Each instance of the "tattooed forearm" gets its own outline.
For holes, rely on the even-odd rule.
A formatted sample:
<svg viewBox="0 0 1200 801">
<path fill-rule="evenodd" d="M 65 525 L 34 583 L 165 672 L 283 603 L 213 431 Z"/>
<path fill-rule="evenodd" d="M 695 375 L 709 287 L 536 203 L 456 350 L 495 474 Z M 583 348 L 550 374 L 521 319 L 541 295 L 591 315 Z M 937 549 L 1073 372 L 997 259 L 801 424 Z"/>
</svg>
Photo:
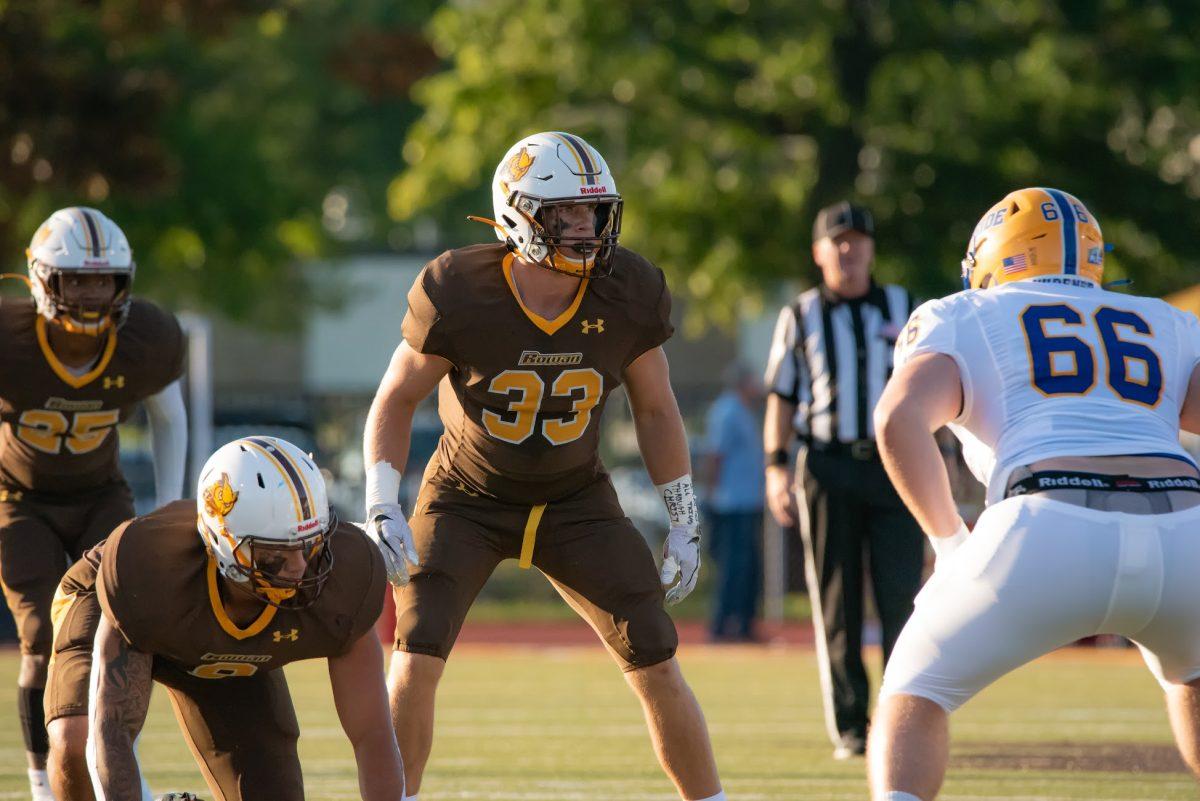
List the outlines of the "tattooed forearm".
<svg viewBox="0 0 1200 801">
<path fill-rule="evenodd" d="M 140 801 L 142 794 L 141 777 L 132 744 L 145 722 L 152 686 L 152 657 L 129 647 L 115 629 L 103 618 L 95 641 L 92 681 L 92 700 L 90 724 L 90 735 L 95 748 L 93 772 L 93 781 L 98 801 Z"/>
</svg>

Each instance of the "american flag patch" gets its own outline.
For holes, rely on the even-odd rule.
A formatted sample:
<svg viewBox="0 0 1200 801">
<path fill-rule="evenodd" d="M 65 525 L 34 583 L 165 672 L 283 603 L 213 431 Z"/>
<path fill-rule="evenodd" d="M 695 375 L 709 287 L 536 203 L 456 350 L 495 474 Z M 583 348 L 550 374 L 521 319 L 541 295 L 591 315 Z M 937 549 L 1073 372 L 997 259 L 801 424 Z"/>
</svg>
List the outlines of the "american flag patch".
<svg viewBox="0 0 1200 801">
<path fill-rule="evenodd" d="M 1005 273 L 1010 273 L 1025 269 L 1027 264 L 1025 255 L 1023 253 L 1002 259 L 1002 271 Z"/>
</svg>

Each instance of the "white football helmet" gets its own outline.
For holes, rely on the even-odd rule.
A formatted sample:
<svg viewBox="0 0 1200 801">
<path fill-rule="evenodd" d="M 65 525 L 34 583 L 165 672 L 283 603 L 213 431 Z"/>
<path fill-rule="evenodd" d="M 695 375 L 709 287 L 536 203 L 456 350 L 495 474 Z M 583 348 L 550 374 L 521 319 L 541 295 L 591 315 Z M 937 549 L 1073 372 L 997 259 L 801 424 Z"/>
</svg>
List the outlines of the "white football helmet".
<svg viewBox="0 0 1200 801">
<path fill-rule="evenodd" d="M 578 136 L 561 132 L 545 132 L 523 138 L 511 147 L 495 171 L 492 190 L 497 236 L 526 262 L 582 277 L 597 278 L 609 274 L 621 227 L 622 201 L 609 168 L 600 153 Z M 589 205 L 594 215 L 594 230 L 586 235 L 561 233 L 555 207 Z M 565 249 L 573 250 L 577 255 L 566 254 Z"/>
<path fill-rule="evenodd" d="M 198 531 L 223 576 L 272 605 L 290 608 L 303 608 L 314 603 L 329 575 L 333 563 L 328 538 L 338 523 L 328 501 L 324 479 L 313 460 L 295 445 L 267 435 L 240 438 L 221 447 L 205 462 L 197 486 Z M 288 551 L 301 551 L 307 568 L 299 579 L 279 575 Z"/>
<path fill-rule="evenodd" d="M 131 300 L 130 291 L 136 267 L 126 236 L 116 224 L 101 212 L 87 207 L 69 207 L 55 212 L 37 229 L 26 252 L 31 289 L 38 312 L 49 321 L 60 325 L 73 333 L 99 334 L 123 323 L 128 313 Z M 64 273 L 108 274 L 116 278 L 116 290 L 111 302 L 96 307 L 68 303 L 63 296 L 61 279 Z"/>
</svg>

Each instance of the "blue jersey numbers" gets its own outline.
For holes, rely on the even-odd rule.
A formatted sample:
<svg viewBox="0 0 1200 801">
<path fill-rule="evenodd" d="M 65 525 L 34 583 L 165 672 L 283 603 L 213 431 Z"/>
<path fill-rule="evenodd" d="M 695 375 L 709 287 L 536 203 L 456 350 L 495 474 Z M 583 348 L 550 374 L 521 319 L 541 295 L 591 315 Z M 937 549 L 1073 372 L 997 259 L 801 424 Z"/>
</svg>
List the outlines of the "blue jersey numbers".
<svg viewBox="0 0 1200 801">
<path fill-rule="evenodd" d="M 1096 384 L 1097 360 L 1092 347 L 1083 339 L 1070 333 L 1049 335 L 1046 330 L 1046 322 L 1057 322 L 1069 329 L 1088 325 L 1080 313 L 1069 305 L 1060 303 L 1028 306 L 1020 316 L 1028 347 L 1031 383 L 1043 396 L 1082 395 L 1090 392 Z M 1098 331 L 1103 350 L 1106 383 L 1122 400 L 1152 407 L 1161 399 L 1163 380 L 1161 361 L 1149 344 L 1121 337 L 1122 332 L 1149 338 L 1153 336 L 1150 326 L 1143 318 L 1133 312 L 1101 306 L 1089 321 Z"/>
</svg>

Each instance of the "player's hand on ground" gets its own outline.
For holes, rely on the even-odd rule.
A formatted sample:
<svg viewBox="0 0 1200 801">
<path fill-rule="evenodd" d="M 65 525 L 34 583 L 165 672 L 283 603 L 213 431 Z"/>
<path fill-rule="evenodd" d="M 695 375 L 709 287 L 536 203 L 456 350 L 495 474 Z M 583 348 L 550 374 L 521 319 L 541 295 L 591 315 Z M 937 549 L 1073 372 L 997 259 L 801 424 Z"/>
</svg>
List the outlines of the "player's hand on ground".
<svg viewBox="0 0 1200 801">
<path fill-rule="evenodd" d="M 666 590 L 666 603 L 673 605 L 683 600 L 694 589 L 700 569 L 700 534 L 698 526 L 672 526 L 665 541 L 660 579 Z"/>
<path fill-rule="evenodd" d="M 409 565 L 415 567 L 419 564 L 412 532 L 408 524 L 402 508 L 399 504 L 379 504 L 369 508 L 364 529 L 367 535 L 379 548 L 384 558 L 388 581 L 399 588 L 409 583 Z"/>
<path fill-rule="evenodd" d="M 779 525 L 787 528 L 795 525 L 796 519 L 795 495 L 792 482 L 793 478 L 790 469 L 786 466 L 773 466 L 766 469 L 766 491 L 768 506 L 774 518 Z"/>
</svg>

